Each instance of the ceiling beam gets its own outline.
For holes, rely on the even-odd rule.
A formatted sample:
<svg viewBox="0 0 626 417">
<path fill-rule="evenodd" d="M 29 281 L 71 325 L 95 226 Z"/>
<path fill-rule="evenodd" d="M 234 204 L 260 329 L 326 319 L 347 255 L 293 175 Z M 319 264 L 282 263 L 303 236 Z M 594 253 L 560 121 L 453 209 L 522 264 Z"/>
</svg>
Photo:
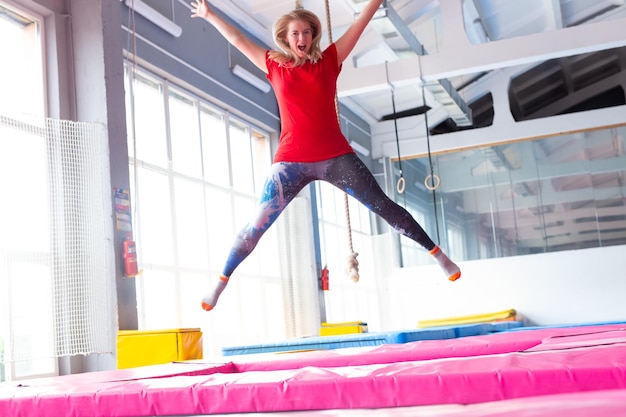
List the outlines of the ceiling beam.
<svg viewBox="0 0 626 417">
<path fill-rule="evenodd" d="M 389 63 L 390 80 L 394 85 L 411 83 L 420 84 L 422 79 L 430 81 L 495 70 L 520 65 L 526 65 L 552 59 L 625 46 L 626 38 L 623 34 L 626 18 L 614 19 L 616 20 L 598 22 L 515 38 L 474 45 L 470 44 L 466 37 L 464 42 L 445 42 L 441 50 L 435 53 L 419 57 L 413 57 Z M 344 67 L 338 83 L 338 96 L 343 97 L 366 91 L 370 92 L 388 89 L 388 83 L 385 73 L 385 63 L 364 68 Z M 421 68 L 421 73 L 416 68 Z"/>
<path fill-rule="evenodd" d="M 563 19 L 561 7 L 561 0 L 551 0 L 549 5 L 546 6 L 546 9 L 551 25 L 550 25 L 552 29 L 559 29 L 563 28 Z"/>
<path fill-rule="evenodd" d="M 426 83 L 426 87 L 430 92 L 437 102 L 441 104 L 448 112 L 450 116 L 458 126 L 472 126 L 472 115 L 471 110 L 467 104 L 461 97 L 458 92 L 447 79 L 440 79 L 435 82 Z M 383 2 L 387 17 L 396 29 L 417 55 L 427 55 L 428 53 L 424 46 L 417 38 L 413 32 L 395 10 L 395 9 L 388 4 L 387 0 Z"/>
<path fill-rule="evenodd" d="M 428 54 L 423 45 L 391 5 L 389 5 L 387 0 L 383 0 L 383 5 L 386 17 L 392 24 L 414 52 L 418 55 L 425 55 Z"/>
<path fill-rule="evenodd" d="M 465 130 L 438 136 L 436 140 L 431 140 L 430 149 L 432 154 L 444 153 L 462 149 L 467 149 L 499 145 L 503 143 L 559 136 L 565 133 L 572 133 L 622 126 L 626 126 L 626 105 L 588 111 L 580 113 L 565 114 L 544 118 L 520 122 L 508 121 L 498 123 L 494 119 L 494 125 L 485 128 Z M 403 139 L 400 143 L 402 155 L 407 158 L 427 156 L 429 149 L 423 136 L 407 139 Z M 390 141 L 382 145 L 382 155 L 376 154 L 373 157 L 388 157 L 395 158 L 397 154 L 396 144 Z M 568 132 L 563 132 L 563 126 L 567 126 Z"/>
</svg>

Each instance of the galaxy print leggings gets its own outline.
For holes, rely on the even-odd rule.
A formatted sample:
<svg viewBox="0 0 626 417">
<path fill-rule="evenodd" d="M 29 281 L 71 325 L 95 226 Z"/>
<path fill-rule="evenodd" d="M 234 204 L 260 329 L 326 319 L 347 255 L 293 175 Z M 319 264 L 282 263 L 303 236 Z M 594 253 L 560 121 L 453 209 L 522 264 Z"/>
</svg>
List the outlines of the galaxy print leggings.
<svg viewBox="0 0 626 417">
<path fill-rule="evenodd" d="M 384 219 L 393 229 L 413 240 L 430 252 L 436 245 L 422 228 L 406 210 L 388 197 L 380 187 L 371 172 L 355 154 L 347 154 L 321 162 L 303 163 L 279 162 L 272 165 L 253 218 L 237 235 L 223 271 L 224 276 L 229 277 L 238 266 L 254 249 L 262 236 L 276 220 L 293 198 L 307 185 L 316 180 L 326 181 L 342 190 L 362 203 L 370 210 Z"/>
</svg>

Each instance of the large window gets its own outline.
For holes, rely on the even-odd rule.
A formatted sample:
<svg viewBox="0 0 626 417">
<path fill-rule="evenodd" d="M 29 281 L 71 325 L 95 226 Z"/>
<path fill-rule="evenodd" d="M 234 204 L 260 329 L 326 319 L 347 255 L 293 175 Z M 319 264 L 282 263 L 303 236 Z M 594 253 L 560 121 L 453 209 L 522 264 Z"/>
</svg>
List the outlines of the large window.
<svg viewBox="0 0 626 417">
<path fill-rule="evenodd" d="M 134 232 L 142 274 L 137 279 L 140 329 L 151 329 L 200 327 L 204 333 L 205 357 L 220 355 L 222 346 L 256 343 L 286 337 L 284 310 L 277 307 L 282 305 L 282 289 L 276 227 L 266 233 L 256 249 L 238 269 L 215 310 L 210 313 L 202 312 L 199 301 L 209 287 L 209 280 L 218 279 L 235 234 L 249 220 L 271 161 L 269 135 L 253 125 L 166 81 L 128 65 L 126 80 L 130 162 Z"/>
<path fill-rule="evenodd" d="M 397 200 L 408 198 L 408 205 L 427 214 L 424 223 L 431 236 L 438 237 L 456 261 L 482 259 L 626 244 L 626 128 L 619 127 L 518 142 L 433 156 L 433 170 L 441 179 L 441 186 L 433 191 L 427 190 L 421 183 L 430 169 L 429 158 L 423 158 L 402 162 L 410 179 L 407 196 L 396 196 Z M 405 246 L 403 252 L 406 258 L 410 257 Z"/>
<path fill-rule="evenodd" d="M 56 372 L 56 367 L 49 315 L 52 310 L 52 303 L 43 290 L 50 287 L 50 275 L 49 264 L 50 244 L 46 172 L 46 142 L 39 137 L 21 129 L 22 125 L 12 117 L 20 113 L 43 115 L 43 73 L 41 49 L 41 19 L 0 1 L 0 56 L 3 63 L 0 68 L 0 186 L 4 197 L 0 206 L 0 381 Z M 46 312 L 43 317 L 33 313 L 33 305 Z"/>
<path fill-rule="evenodd" d="M 0 67 L 0 109 L 8 109 L 16 113 L 23 113 L 40 116 L 45 116 L 43 55 L 42 50 L 43 40 L 41 36 L 43 19 L 7 3 L 0 1 L 0 53 L 3 64 Z"/>
<path fill-rule="evenodd" d="M 51 284 L 50 205 L 47 197 L 49 192 L 46 144 L 45 139 L 24 129 L 4 116 L 0 116 L 0 184 L 6 197 L 0 207 L 0 380 L 10 380 L 37 374 L 50 374 L 56 372 L 51 318 L 53 309 Z"/>
</svg>

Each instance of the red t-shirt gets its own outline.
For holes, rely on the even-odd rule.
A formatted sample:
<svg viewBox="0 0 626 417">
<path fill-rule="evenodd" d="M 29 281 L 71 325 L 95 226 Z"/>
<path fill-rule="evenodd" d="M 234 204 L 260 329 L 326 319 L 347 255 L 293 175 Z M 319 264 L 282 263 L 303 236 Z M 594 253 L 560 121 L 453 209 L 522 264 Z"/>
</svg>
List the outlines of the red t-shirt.
<svg viewBox="0 0 626 417">
<path fill-rule="evenodd" d="M 338 63 L 335 44 L 331 44 L 323 53 L 322 57 L 315 65 L 309 61 L 303 65 L 292 68 L 281 66 L 275 61 L 267 58 L 268 78 L 273 87 L 278 103 L 281 121 L 281 132 L 278 149 L 274 157 L 274 162 L 315 162 L 354 152 L 341 131 L 335 105 L 336 82 L 341 69 Z"/>
</svg>

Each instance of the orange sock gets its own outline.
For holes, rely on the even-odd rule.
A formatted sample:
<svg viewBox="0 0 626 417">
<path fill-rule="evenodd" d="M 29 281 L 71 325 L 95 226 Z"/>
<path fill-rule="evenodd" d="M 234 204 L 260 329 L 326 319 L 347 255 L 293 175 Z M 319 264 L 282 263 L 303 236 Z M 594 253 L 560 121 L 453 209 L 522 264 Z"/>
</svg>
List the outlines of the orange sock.
<svg viewBox="0 0 626 417">
<path fill-rule="evenodd" d="M 212 310 L 215 306 L 222 292 L 225 288 L 228 282 L 229 278 L 221 274 L 219 278 L 214 285 L 214 288 L 202 298 L 201 306 L 203 310 L 208 311 Z"/>
<path fill-rule="evenodd" d="M 445 253 L 441 250 L 439 246 L 436 246 L 428 252 L 431 254 L 447 276 L 449 281 L 455 281 L 460 278 L 461 272 L 458 266 L 454 262 L 449 259 Z"/>
</svg>

